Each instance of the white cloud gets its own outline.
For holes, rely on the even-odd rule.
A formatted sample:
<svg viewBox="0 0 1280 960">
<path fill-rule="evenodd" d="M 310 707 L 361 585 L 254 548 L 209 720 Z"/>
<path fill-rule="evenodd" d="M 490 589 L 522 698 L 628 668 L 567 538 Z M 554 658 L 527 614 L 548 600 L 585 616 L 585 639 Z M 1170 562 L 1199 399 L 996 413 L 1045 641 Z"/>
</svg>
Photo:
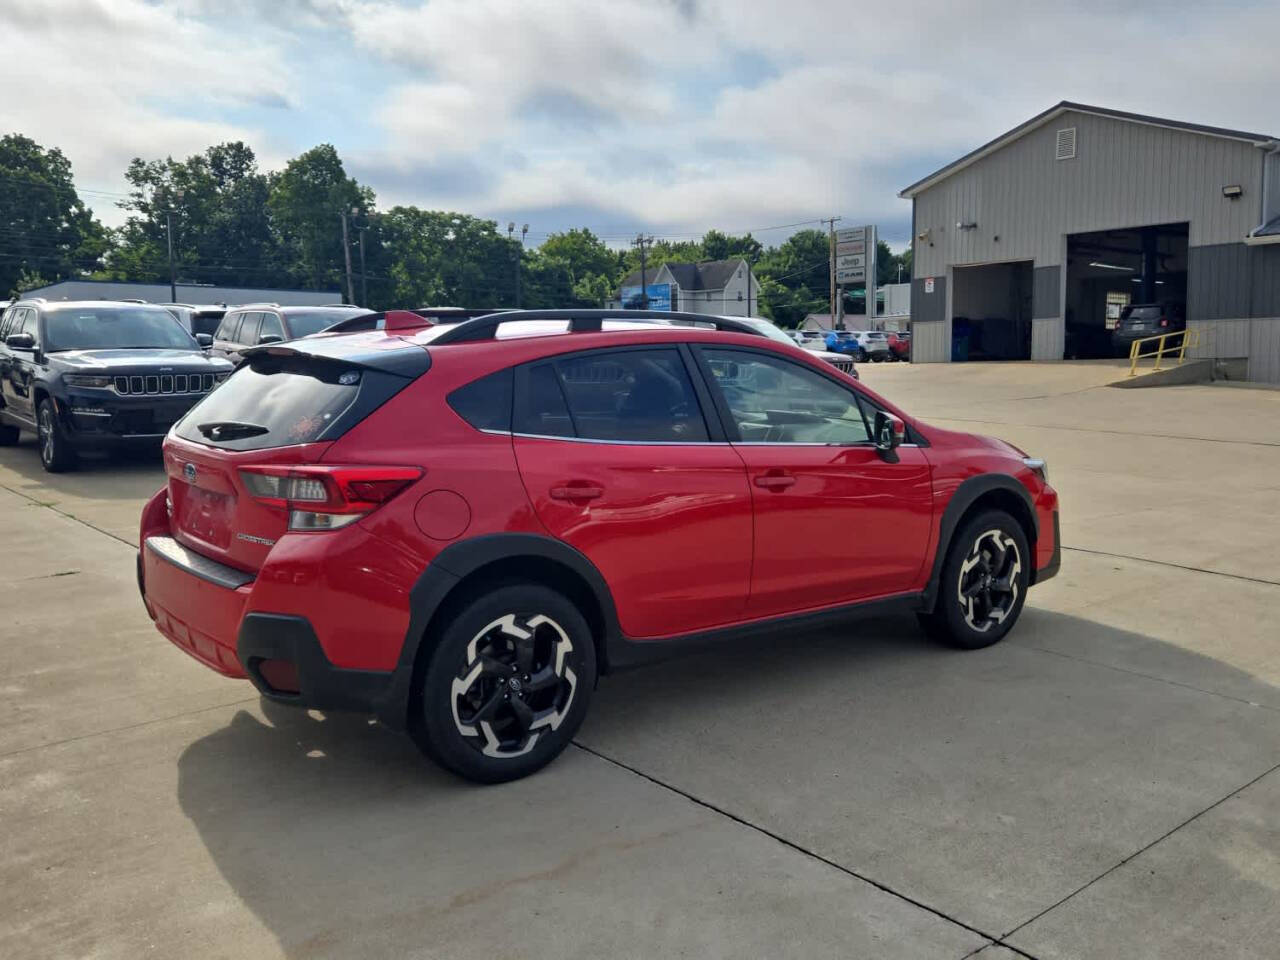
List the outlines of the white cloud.
<svg viewBox="0 0 1280 960">
<path fill-rule="evenodd" d="M 0 59 L 0 130 L 21 132 L 46 146 L 58 146 L 71 159 L 79 184 L 123 191 L 122 173 L 132 157 L 185 156 L 227 139 L 262 140 L 261 132 L 216 118 L 219 110 L 291 101 L 289 72 L 274 51 L 248 38 L 235 40 L 236 57 L 227 56 L 228 38 L 204 23 L 176 11 L 135 0 L 26 0 L 0 7 L 0 31 L 6 38 L 7 55 Z M 105 196 L 88 197 L 106 222 L 119 222 L 122 216 Z"/>
<path fill-rule="evenodd" d="M 176 0 L 168 5 L 132 0 L 30 0 L 0 9 L 0 31 L 30 56 L 5 58 L 0 77 L 10 95 L 0 99 L 0 124 L 66 150 L 82 183 L 115 183 L 130 156 L 186 155 L 224 138 L 241 136 L 276 160 L 330 138 L 388 201 L 440 206 L 565 226 L 572 211 L 597 211 L 606 222 L 674 234 L 779 223 L 832 213 L 904 224 L 910 210 L 895 192 L 919 176 L 1064 98 L 1243 129 L 1275 127 L 1273 38 L 1280 34 L 1280 6 L 1245 0 L 1208 5 L 1185 0 L 1118 7 L 1102 0 L 903 0 L 891 5 L 835 0 L 287 0 Z M 299 122 L 246 128 L 244 107 L 285 101 Z M 35 79 L 28 63 L 50 64 Z"/>
</svg>

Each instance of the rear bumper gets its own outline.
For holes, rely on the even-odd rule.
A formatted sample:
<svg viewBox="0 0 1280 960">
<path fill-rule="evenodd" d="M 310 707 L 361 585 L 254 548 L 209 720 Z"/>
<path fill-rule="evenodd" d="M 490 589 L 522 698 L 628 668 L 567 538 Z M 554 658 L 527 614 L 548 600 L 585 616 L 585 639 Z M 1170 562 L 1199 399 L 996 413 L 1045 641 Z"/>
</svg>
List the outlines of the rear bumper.
<svg viewBox="0 0 1280 960">
<path fill-rule="evenodd" d="M 304 616 L 247 611 L 256 578 L 189 550 L 169 536 L 146 536 L 137 559 L 138 583 L 143 602 L 161 634 L 182 651 L 227 677 L 250 680 L 263 695 L 279 703 L 324 710 L 346 710 L 375 714 L 395 727 L 404 725 L 404 693 L 392 691 L 393 672 L 341 668 L 331 663 L 312 625 Z M 287 684 L 280 684 L 280 676 L 288 677 Z"/>
<path fill-rule="evenodd" d="M 356 670 L 336 667 L 327 658 L 311 624 L 301 616 L 250 613 L 243 620 L 237 637 L 237 658 L 249 678 L 263 695 L 274 701 L 314 709 L 351 711 L 377 714 L 387 721 L 403 715 L 403 709 L 392 709 L 392 672 Z M 276 689 L 264 675 L 263 665 L 271 660 L 293 665 L 297 677 L 296 690 Z"/>
</svg>

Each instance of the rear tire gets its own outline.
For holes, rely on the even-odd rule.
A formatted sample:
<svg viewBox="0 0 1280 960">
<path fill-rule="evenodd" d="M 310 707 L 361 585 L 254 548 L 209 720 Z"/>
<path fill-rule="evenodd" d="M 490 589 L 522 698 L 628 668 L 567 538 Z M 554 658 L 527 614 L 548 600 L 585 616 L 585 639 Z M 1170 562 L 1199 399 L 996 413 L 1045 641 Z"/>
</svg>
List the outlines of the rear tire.
<svg viewBox="0 0 1280 960">
<path fill-rule="evenodd" d="M 58 421 L 57 413 L 52 400 L 46 398 L 39 402 L 37 417 L 37 434 L 40 457 L 43 468 L 49 473 L 58 473 L 71 469 L 76 464 L 76 457 Z"/>
<path fill-rule="evenodd" d="M 19 440 L 21 431 L 18 427 L 4 424 L 0 424 L 0 446 L 12 446 L 17 444 Z"/>
<path fill-rule="evenodd" d="M 419 691 L 420 710 L 410 727 L 416 743 L 428 757 L 459 776 L 480 783 L 498 783 L 525 777 L 546 765 L 566 748 L 584 720 L 596 679 L 595 645 L 591 632 L 579 609 L 563 595 L 539 584 L 521 583 L 500 586 L 469 601 L 444 627 L 430 657 Z"/>
<path fill-rule="evenodd" d="M 1025 533 L 1019 523 L 1005 511 L 993 510 L 984 512 L 967 523 L 952 540 L 942 568 L 935 610 L 920 617 L 923 628 L 934 639 L 962 649 L 978 649 L 995 644 L 1013 628 L 1024 605 L 1033 560 Z"/>
</svg>

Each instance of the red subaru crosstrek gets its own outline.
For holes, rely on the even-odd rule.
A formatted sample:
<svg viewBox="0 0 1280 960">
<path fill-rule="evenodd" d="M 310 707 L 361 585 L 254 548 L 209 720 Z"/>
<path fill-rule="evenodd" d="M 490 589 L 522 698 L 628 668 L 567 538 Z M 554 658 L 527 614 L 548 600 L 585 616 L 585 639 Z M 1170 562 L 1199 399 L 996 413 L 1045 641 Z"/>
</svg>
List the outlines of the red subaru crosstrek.
<svg viewBox="0 0 1280 960">
<path fill-rule="evenodd" d="M 597 311 L 524 311 L 417 328 L 336 335 L 250 349 L 244 366 L 175 425 L 163 444 L 168 483 L 143 509 L 138 571 L 144 601 L 160 632 L 186 652 L 228 677 L 247 678 L 269 699 L 307 707 L 367 711 L 410 733 L 430 757 L 464 777 L 490 782 L 522 777 L 549 762 L 567 745 L 584 718 L 598 676 L 683 638 L 729 641 L 747 632 L 814 625 L 864 611 L 914 610 L 930 632 L 964 649 L 993 644 L 1012 629 L 1031 586 L 1058 572 L 1058 496 L 1046 481 L 1045 464 L 1002 441 L 930 427 L 799 347 L 777 342 L 734 320 Z"/>
</svg>

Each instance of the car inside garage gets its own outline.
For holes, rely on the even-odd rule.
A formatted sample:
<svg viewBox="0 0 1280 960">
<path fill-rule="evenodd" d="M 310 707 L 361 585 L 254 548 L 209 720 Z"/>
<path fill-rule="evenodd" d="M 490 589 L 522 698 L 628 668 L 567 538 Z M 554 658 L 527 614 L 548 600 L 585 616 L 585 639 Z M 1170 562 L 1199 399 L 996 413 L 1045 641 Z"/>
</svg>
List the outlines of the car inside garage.
<svg viewBox="0 0 1280 960">
<path fill-rule="evenodd" d="M 1024 360 L 1030 358 L 1033 281 L 1032 260 L 957 267 L 953 271 L 952 320 L 952 360 Z"/>
<path fill-rule="evenodd" d="M 1185 316 L 1187 288 L 1189 223 L 1184 222 L 1068 235 L 1065 350 L 1067 359 L 1091 359 L 1115 356 L 1111 335 L 1122 314 L 1140 304 L 1160 304 L 1170 316 Z"/>
</svg>

